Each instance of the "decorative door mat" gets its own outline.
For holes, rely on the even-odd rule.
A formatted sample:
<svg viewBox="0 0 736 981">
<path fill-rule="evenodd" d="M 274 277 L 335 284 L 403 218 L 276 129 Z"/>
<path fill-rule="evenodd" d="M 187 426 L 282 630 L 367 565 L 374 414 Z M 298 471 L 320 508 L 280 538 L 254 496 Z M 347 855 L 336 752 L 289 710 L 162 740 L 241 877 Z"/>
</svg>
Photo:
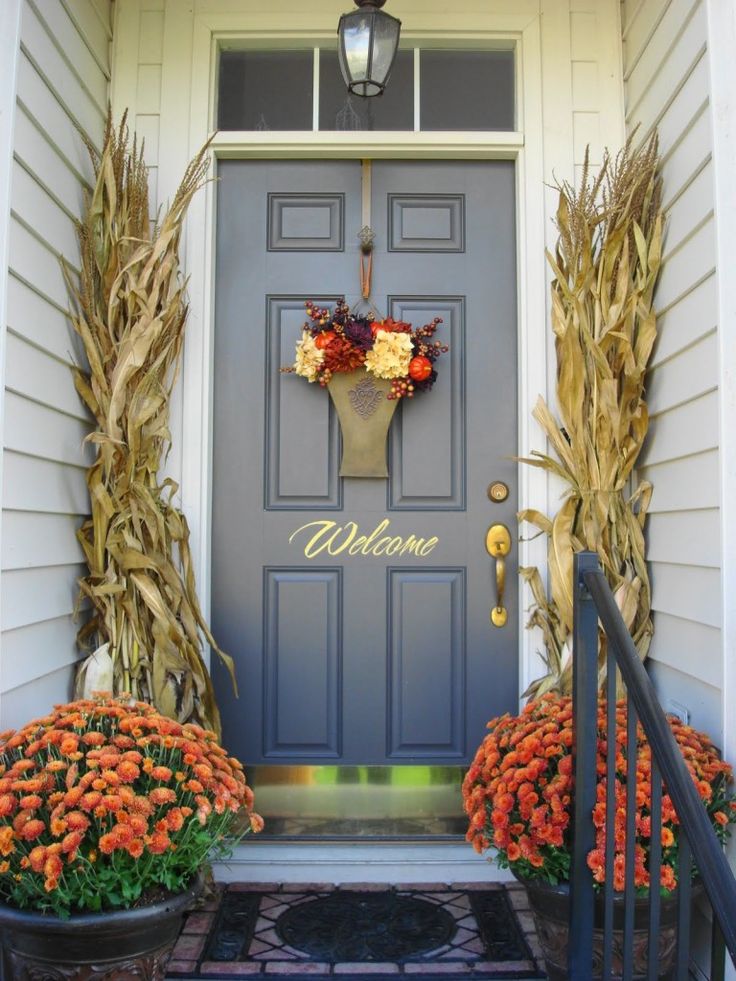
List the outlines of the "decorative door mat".
<svg viewBox="0 0 736 981">
<path fill-rule="evenodd" d="M 188 915 L 168 968 L 168 977 L 197 978 L 289 977 L 293 981 L 303 979 L 403 977 L 415 981 L 463 976 L 468 980 L 541 978 L 539 951 L 524 891 L 514 884 L 415 884 L 400 886 L 365 884 L 338 887 L 322 884 L 240 884 L 228 885 L 215 901 Z"/>
</svg>

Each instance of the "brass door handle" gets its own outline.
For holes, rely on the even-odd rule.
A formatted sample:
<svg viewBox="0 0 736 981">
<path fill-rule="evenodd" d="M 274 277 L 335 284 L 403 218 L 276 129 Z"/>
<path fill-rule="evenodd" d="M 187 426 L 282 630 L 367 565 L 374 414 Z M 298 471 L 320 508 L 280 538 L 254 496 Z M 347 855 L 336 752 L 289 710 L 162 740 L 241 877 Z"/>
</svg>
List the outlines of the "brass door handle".
<svg viewBox="0 0 736 981">
<path fill-rule="evenodd" d="M 506 526 L 502 524 L 494 524 L 489 529 L 486 536 L 486 548 L 488 552 L 495 560 L 496 586 L 496 605 L 491 609 L 490 616 L 491 622 L 497 627 L 503 627 L 507 621 L 507 611 L 503 604 L 505 587 L 506 571 L 505 557 L 509 554 L 511 547 L 511 536 Z"/>
</svg>

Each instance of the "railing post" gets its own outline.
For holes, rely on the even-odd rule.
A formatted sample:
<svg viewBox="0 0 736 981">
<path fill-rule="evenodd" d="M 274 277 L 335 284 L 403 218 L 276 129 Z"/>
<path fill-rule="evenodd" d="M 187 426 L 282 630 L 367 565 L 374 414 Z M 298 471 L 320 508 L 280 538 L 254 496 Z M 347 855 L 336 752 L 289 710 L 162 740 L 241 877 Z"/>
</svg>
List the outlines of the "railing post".
<svg viewBox="0 0 736 981">
<path fill-rule="evenodd" d="M 596 800 L 597 719 L 598 699 L 598 616 L 594 602 L 583 580 L 583 574 L 599 568 L 597 553 L 581 552 L 574 556 L 573 576 L 574 602 L 573 667 L 573 712 L 575 792 L 572 865 L 570 876 L 570 909 L 568 971 L 570 981 L 585 981 L 592 976 L 594 914 L 593 876 L 587 864 L 587 855 L 595 847 L 595 832 L 592 815 Z"/>
</svg>

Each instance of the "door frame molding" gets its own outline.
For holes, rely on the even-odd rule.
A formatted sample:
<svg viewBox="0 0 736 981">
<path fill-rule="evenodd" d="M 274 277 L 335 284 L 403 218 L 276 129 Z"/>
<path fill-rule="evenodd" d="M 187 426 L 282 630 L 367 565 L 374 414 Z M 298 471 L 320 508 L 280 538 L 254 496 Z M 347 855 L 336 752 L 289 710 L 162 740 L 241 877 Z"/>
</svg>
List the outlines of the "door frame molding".
<svg viewBox="0 0 736 981">
<path fill-rule="evenodd" d="M 548 385 L 545 244 L 545 203 L 543 146 L 542 39 L 539 13 L 452 13 L 453 30 L 446 27 L 446 16 L 430 12 L 402 13 L 404 39 L 417 42 L 439 38 L 457 46 L 506 45 L 516 50 L 518 132 L 494 133 L 376 133 L 326 133 L 229 132 L 215 135 L 211 143 L 213 158 L 252 158 L 511 159 L 516 165 L 518 360 L 518 455 L 523 457 L 545 446 L 544 437 L 530 413 L 539 395 L 546 395 Z M 334 11 L 305 11 L 300 15 L 226 10 L 227 3 L 215 1 L 206 12 L 193 13 L 192 3 L 165 20 L 158 185 L 158 200 L 171 199 L 185 164 L 212 133 L 217 48 L 222 39 L 243 39 L 257 44 L 334 41 Z M 181 504 L 190 524 L 192 554 L 203 612 L 210 616 L 214 281 L 216 197 L 213 181 L 191 203 L 181 252 L 188 279 L 189 311 L 181 386 L 172 404 L 172 432 L 182 432 L 180 468 Z M 540 635 L 526 628 L 526 611 L 533 601 L 528 587 L 519 579 L 519 692 L 539 673 Z M 518 475 L 519 508 L 548 509 L 548 482 L 543 470 L 520 465 Z M 546 570 L 546 543 L 539 539 L 519 542 L 519 566 L 535 565 Z"/>
</svg>

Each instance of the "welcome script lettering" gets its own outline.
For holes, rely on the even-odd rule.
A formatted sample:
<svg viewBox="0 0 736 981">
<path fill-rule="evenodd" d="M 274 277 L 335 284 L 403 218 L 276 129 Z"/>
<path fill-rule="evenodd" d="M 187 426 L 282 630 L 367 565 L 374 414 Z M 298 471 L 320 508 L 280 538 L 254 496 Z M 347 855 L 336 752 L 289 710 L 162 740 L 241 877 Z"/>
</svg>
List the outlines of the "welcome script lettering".
<svg viewBox="0 0 736 981">
<path fill-rule="evenodd" d="M 304 547 L 304 555 L 308 558 L 314 558 L 324 552 L 331 556 L 335 556 L 345 553 L 349 555 L 400 556 L 408 554 L 425 557 L 433 551 L 439 541 L 438 537 L 420 538 L 410 534 L 407 538 L 383 533 L 389 529 L 390 520 L 384 518 L 368 536 L 360 534 L 357 522 L 349 521 L 342 526 L 331 520 L 319 520 L 306 523 L 292 533 L 289 539 L 290 543 L 302 533 L 309 536 Z"/>
</svg>

